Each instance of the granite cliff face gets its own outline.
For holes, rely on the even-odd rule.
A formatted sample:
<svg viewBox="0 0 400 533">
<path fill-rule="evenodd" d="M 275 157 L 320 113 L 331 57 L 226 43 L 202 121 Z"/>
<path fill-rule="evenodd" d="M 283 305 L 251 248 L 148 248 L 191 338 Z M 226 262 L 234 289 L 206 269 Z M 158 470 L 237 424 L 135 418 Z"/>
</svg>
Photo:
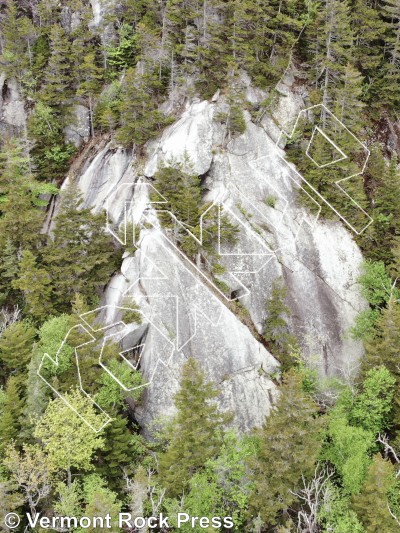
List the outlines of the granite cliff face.
<svg viewBox="0 0 400 533">
<path fill-rule="evenodd" d="M 219 384 L 222 391 L 221 407 L 235 412 L 235 422 L 245 429 L 262 423 L 278 393 L 275 379 L 280 365 L 268 351 L 261 337 L 266 315 L 265 305 L 275 279 L 282 278 L 288 290 L 287 302 L 293 312 L 288 319 L 291 332 L 297 336 L 304 355 L 324 375 L 350 375 L 362 355 L 362 345 L 350 339 L 348 332 L 357 314 L 366 307 L 356 282 L 362 258 L 350 232 L 340 223 L 319 220 L 299 204 L 296 171 L 285 161 L 284 151 L 276 145 L 280 132 L 290 126 L 304 105 L 304 96 L 287 74 L 279 89 L 280 98 L 256 125 L 245 111 L 247 127 L 243 134 L 230 136 L 219 117 L 229 110 L 225 100 L 218 92 L 211 101 L 182 100 L 176 95 L 163 106 L 180 117 L 155 140 L 146 145 L 144 155 L 120 148 L 106 137 L 90 139 L 88 108 L 82 105 L 75 106 L 71 124 L 65 131 L 66 139 L 82 149 L 62 187 L 76 180 L 87 205 L 96 210 L 107 209 L 110 225 L 114 230 L 128 221 L 141 227 L 137 251 L 125 253 L 121 270 L 111 278 L 104 293 L 102 319 L 109 324 L 120 318 L 118 308 L 131 296 L 144 314 L 141 326 L 130 324 L 120 339 L 123 350 L 141 343 L 140 367 L 147 385 L 140 405 L 134 414 L 147 432 L 156 418 L 173 413 L 173 395 L 177 389 L 182 364 L 189 355 L 197 358 L 209 376 Z M 192 170 L 202 177 L 206 201 L 213 202 L 232 219 L 240 230 L 235 248 L 220 248 L 221 262 L 227 271 L 219 278 L 229 286 L 230 296 L 225 295 L 183 256 L 160 226 L 149 197 L 154 175 L 162 162 L 183 161 L 190 159 Z M 16 83 L 1 76 L 0 127 L 4 135 L 25 135 L 27 112 Z M 113 40 L 115 31 L 106 21 L 107 12 L 118 6 L 115 0 L 91 0 L 93 12 L 91 31 L 98 33 L 105 45 Z M 265 99 L 265 93 L 253 87 L 243 74 L 247 101 L 257 104 Z M 67 10 L 63 14 L 63 26 L 70 32 L 80 15 Z M 55 198 L 50 206 L 44 231 L 50 231 L 58 203 Z M 247 311 L 235 304 L 238 300 Z"/>
<path fill-rule="evenodd" d="M 347 335 L 355 316 L 366 306 L 356 283 L 362 256 L 351 235 L 341 223 L 318 220 L 299 204 L 293 170 L 283 159 L 285 153 L 275 144 L 277 128 L 271 117 L 266 117 L 261 125 L 255 125 L 247 115 L 247 132 L 229 139 L 215 116 L 226 108 L 222 97 L 211 102 L 189 101 L 180 118 L 163 132 L 159 139 L 148 144 L 145 159 L 108 143 L 101 144 L 94 155 L 85 159 L 75 178 L 84 195 L 86 204 L 97 210 L 107 208 L 113 228 L 123 223 L 126 209 L 129 221 L 142 224 L 138 249 L 134 254 L 127 253 L 120 272 L 111 279 L 104 294 L 103 305 L 120 306 L 131 295 L 143 310 L 144 320 L 140 327 L 132 326 L 121 346 L 128 348 L 133 339 L 144 344 L 139 365 L 148 384 L 142 402 L 136 413 L 138 420 L 147 428 L 154 419 L 172 412 L 172 397 L 177 388 L 182 363 L 189 355 L 199 359 L 209 376 L 218 382 L 222 390 L 221 406 L 234 412 L 238 424 L 244 429 L 261 424 L 277 393 L 273 378 L 280 365 L 261 343 L 257 332 L 261 333 L 266 315 L 265 304 L 276 278 L 283 278 L 288 289 L 288 303 L 292 311 L 289 322 L 292 332 L 296 334 L 305 355 L 325 375 L 347 374 L 353 370 L 362 354 L 362 346 Z M 221 249 L 222 261 L 227 270 L 222 279 L 230 286 L 232 299 L 239 298 L 251 316 L 242 323 L 234 308 L 172 244 L 160 228 L 148 195 L 154 174 L 161 162 L 173 159 L 183 161 L 188 155 L 194 171 L 203 177 L 207 200 L 221 203 L 240 228 L 239 241 L 233 250 Z M 281 115 L 289 121 L 297 115 L 301 98 L 288 92 Z M 117 312 L 107 307 L 103 319 L 113 322 Z M 274 207 L 266 204 L 267 197 L 274 197 Z"/>
</svg>

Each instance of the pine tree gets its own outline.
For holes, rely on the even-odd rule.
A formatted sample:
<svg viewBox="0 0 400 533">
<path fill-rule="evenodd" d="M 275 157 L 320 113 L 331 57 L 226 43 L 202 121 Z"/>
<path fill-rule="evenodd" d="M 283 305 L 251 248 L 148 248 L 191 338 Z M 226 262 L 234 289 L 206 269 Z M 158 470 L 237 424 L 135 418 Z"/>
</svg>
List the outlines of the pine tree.
<svg viewBox="0 0 400 533">
<path fill-rule="evenodd" d="M 353 51 L 355 64 L 358 69 L 376 78 L 376 68 L 379 67 L 383 59 L 383 52 L 381 44 L 381 39 L 385 29 L 385 25 L 380 16 L 380 11 L 377 9 L 375 0 L 355 0 L 353 4 L 351 16 L 351 24 L 354 37 L 354 42 L 355 46 Z"/>
<path fill-rule="evenodd" d="M 24 504 L 24 500 L 21 494 L 16 490 L 17 488 L 16 484 L 8 479 L 5 479 L 3 475 L 0 481 L 0 519 L 1 523 L 5 523 L 5 519 L 8 514 L 10 509 L 19 510 L 17 509 Z M 10 533 L 10 528 L 9 530 L 5 529 L 6 533 Z"/>
<path fill-rule="evenodd" d="M 386 61 L 382 67 L 381 80 L 378 81 L 378 93 L 380 101 L 380 105 L 385 104 L 392 108 L 397 109 L 400 103 L 398 88 L 400 80 L 400 4 L 398 0 L 384 0 L 382 7 L 382 13 L 386 24 L 385 49 Z"/>
<path fill-rule="evenodd" d="M 155 204 L 159 210 L 159 217 L 165 226 L 171 228 L 177 225 L 170 213 L 172 213 L 181 224 L 192 231 L 199 223 L 200 219 L 201 189 L 200 178 L 192 172 L 186 170 L 183 166 L 191 166 L 188 158 L 185 165 L 176 161 L 170 161 L 166 164 L 161 165 L 155 175 L 155 188 L 161 196 L 167 200 L 169 204 Z M 177 228 L 178 235 L 186 232 Z"/>
<path fill-rule="evenodd" d="M 44 84 L 41 93 L 41 97 L 45 103 L 59 110 L 69 103 L 72 95 L 72 83 L 73 79 L 72 75 L 71 52 L 70 43 L 66 34 L 62 27 L 56 24 L 51 28 L 50 35 L 50 48 L 51 54 L 46 69 L 44 79 Z"/>
<path fill-rule="evenodd" d="M 1 25 L 2 34 L 5 42 L 2 48 L 2 67 L 10 78 L 15 77 L 20 82 L 29 83 L 27 73 L 32 64 L 32 49 L 35 38 L 35 29 L 30 19 L 25 16 L 20 16 L 17 2 L 10 0 L 7 4 L 6 16 Z"/>
<path fill-rule="evenodd" d="M 314 24 L 309 26 L 309 31 L 307 34 L 310 42 L 309 49 L 312 55 L 310 59 L 315 73 L 313 82 L 315 83 L 316 88 L 320 88 L 322 103 L 329 108 L 334 98 L 334 89 L 340 83 L 343 78 L 346 66 L 352 60 L 353 36 L 350 24 L 350 11 L 348 1 L 334 0 L 324 0 L 319 14 L 316 18 Z"/>
<path fill-rule="evenodd" d="M 162 112 L 157 110 L 158 96 L 162 89 L 162 85 L 159 81 L 154 73 L 141 73 L 133 68 L 129 68 L 126 72 L 124 79 L 121 93 L 120 114 L 120 121 L 121 125 L 117 132 L 117 139 L 126 146 L 130 146 L 134 144 L 142 145 L 148 140 L 157 135 L 165 125 L 169 122 Z"/>
<path fill-rule="evenodd" d="M 5 244 L 4 248 L 1 250 L 0 259 L 0 306 L 6 302 L 13 303 L 16 299 L 16 294 L 11 285 L 12 281 L 16 279 L 18 272 L 18 251 L 16 247 L 10 239 L 8 239 Z"/>
<path fill-rule="evenodd" d="M 296 338 L 288 332 L 288 327 L 286 319 L 291 313 L 290 309 L 285 302 L 287 292 L 287 288 L 282 283 L 282 279 L 274 280 L 272 288 L 271 295 L 267 302 L 266 307 L 267 315 L 265 323 L 263 335 L 267 342 L 271 344 L 271 350 L 278 358 L 283 365 L 283 370 L 287 370 L 292 366 L 294 362 L 290 356 L 290 352 L 293 352 L 297 344 Z"/>
<path fill-rule="evenodd" d="M 5 448 L 11 441 L 16 439 L 21 429 L 21 422 L 20 418 L 23 410 L 23 400 L 21 396 L 21 382 L 19 378 L 15 376 L 10 376 L 7 382 L 5 391 L 6 395 L 1 411 L 0 424 L 0 451 L 4 451 Z"/>
<path fill-rule="evenodd" d="M 51 277 L 53 289 L 52 301 L 57 309 L 62 312 L 69 312 L 74 295 L 78 293 L 87 299 L 89 304 L 95 300 L 98 293 L 108 280 L 110 275 L 119 265 L 119 254 L 115 249 L 109 236 L 105 231 L 105 219 L 103 214 L 93 214 L 89 208 L 81 208 L 82 200 L 76 187 L 71 186 L 64 193 L 58 214 L 55 219 L 55 228 L 51 239 L 46 248 L 43 261 L 46 269 Z"/>
<path fill-rule="evenodd" d="M 122 502 L 118 500 L 117 494 L 108 488 L 106 481 L 96 474 L 90 474 L 84 478 L 82 491 L 84 501 L 86 504 L 84 510 L 85 516 L 102 516 L 106 508 L 111 517 L 111 527 L 107 527 L 103 528 L 99 527 L 89 529 L 89 531 L 101 533 L 107 533 L 107 531 L 111 533 L 117 533 L 120 531 L 117 518 L 122 508 Z"/>
<path fill-rule="evenodd" d="M 134 66 L 138 50 L 137 36 L 131 26 L 125 22 L 120 26 L 118 33 L 119 41 L 117 46 L 111 47 L 107 50 L 107 63 L 112 69 L 118 72 Z"/>
<path fill-rule="evenodd" d="M 67 169 L 71 156 L 74 152 L 75 148 L 72 144 L 66 144 L 64 138 L 64 123 L 59 111 L 55 108 L 38 101 L 33 112 L 28 120 L 28 135 L 33 141 L 33 146 L 30 152 L 33 160 L 33 164 L 36 175 L 39 180 L 49 182 L 61 182 Z"/>
<path fill-rule="evenodd" d="M 80 83 L 76 95 L 85 97 L 89 108 L 91 133 L 92 137 L 94 134 L 93 117 L 93 113 L 96 95 L 100 92 L 103 78 L 103 67 L 98 66 L 95 51 L 90 51 L 84 55 L 79 74 Z"/>
<path fill-rule="evenodd" d="M 360 73 L 352 64 L 348 63 L 345 67 L 343 73 L 342 82 L 333 93 L 334 95 L 334 104 L 333 108 L 335 116 L 344 123 L 347 127 L 351 129 L 353 133 L 357 133 L 361 127 L 361 114 L 365 104 L 361 101 L 363 88 L 362 89 L 363 79 Z"/>
<path fill-rule="evenodd" d="M 29 322 L 21 321 L 10 325 L 4 332 L 0 338 L 0 360 L 5 366 L 8 372 L 16 371 L 25 373 L 30 360 L 34 341 L 36 336 L 36 330 Z"/>
<path fill-rule="evenodd" d="M 38 208 L 48 203 L 40 199 L 40 194 L 53 193 L 58 190 L 51 184 L 40 184 L 33 177 L 29 169 L 29 160 L 25 155 L 22 145 L 14 139 L 5 142 L 0 152 L 0 248 L 4 247 L 7 241 L 16 248 L 26 245 L 31 247 L 41 239 L 39 235 L 43 217 L 43 213 Z"/>
<path fill-rule="evenodd" d="M 142 439 L 138 434 L 134 434 L 128 426 L 127 419 L 120 415 L 116 415 L 113 419 L 111 423 L 107 425 L 104 432 L 105 442 L 97 463 L 97 471 L 108 480 L 108 486 L 112 489 L 121 490 L 125 480 L 121 477 L 121 471 L 128 475 L 132 473 L 135 466 L 145 450 L 144 445 L 141 441 Z"/>
<path fill-rule="evenodd" d="M 364 526 L 366 533 L 375 533 L 383 531 L 386 533 L 393 533 L 398 532 L 399 526 L 390 514 L 388 508 L 388 495 L 395 482 L 394 472 L 391 463 L 383 459 L 380 455 L 376 455 L 369 469 L 367 477 L 363 486 L 359 494 L 353 496 L 352 503 L 352 507 L 356 512 L 360 521 Z"/>
<path fill-rule="evenodd" d="M 382 314 L 377 323 L 378 332 L 377 336 L 366 341 L 366 355 L 363 362 L 364 374 L 370 369 L 377 366 L 384 365 L 396 379 L 396 385 L 393 405 L 394 415 L 394 421 L 398 429 L 400 422 L 400 354 L 399 350 L 400 342 L 400 305 L 392 299 L 390 299 L 387 308 L 382 311 Z"/>
<path fill-rule="evenodd" d="M 12 287 L 23 292 L 25 303 L 25 312 L 39 321 L 44 320 L 53 310 L 51 291 L 51 279 L 49 273 L 43 268 L 37 265 L 37 260 L 31 251 L 26 250 L 22 252 L 21 260 L 19 266 L 19 274 L 17 279 L 12 282 Z"/>
<path fill-rule="evenodd" d="M 397 220 L 400 216 L 400 174 L 398 170 L 398 159 L 396 154 L 393 154 L 390 160 L 389 166 L 385 166 L 385 170 L 382 176 L 379 188 L 376 197 L 376 206 L 380 214 L 383 214 L 387 216 L 391 215 Z"/>
<path fill-rule="evenodd" d="M 183 367 L 180 384 L 180 389 L 173 399 L 178 412 L 172 421 L 169 446 L 159 457 L 159 476 L 160 482 L 167 490 L 169 495 L 177 496 L 187 489 L 189 481 L 193 474 L 204 466 L 206 461 L 217 456 L 222 443 L 221 436 L 225 424 L 231 419 L 230 415 L 220 413 L 214 400 L 218 397 L 219 391 L 212 382 L 207 382 L 204 374 L 196 360 L 190 358 Z"/>
<path fill-rule="evenodd" d="M 314 473 L 315 463 L 321 448 L 321 422 L 317 416 L 318 407 L 302 390 L 302 378 L 292 370 L 285 376 L 281 389 L 279 400 L 268 417 L 262 429 L 258 431 L 259 447 L 255 457 L 249 460 L 251 471 L 251 481 L 255 485 L 249 500 L 251 510 L 255 513 L 259 513 L 264 522 L 269 526 L 276 525 L 279 521 L 279 515 L 295 504 L 296 498 L 291 491 L 296 491 L 302 482 L 302 475 L 306 479 Z"/>
<path fill-rule="evenodd" d="M 206 4 L 208 8 L 207 20 L 204 20 L 204 35 L 201 41 L 198 52 L 198 64 L 200 72 L 196 77 L 197 81 L 196 85 L 201 95 L 205 98 L 210 98 L 225 83 L 229 68 L 229 63 L 232 58 L 232 40 L 233 2 L 221 2 L 218 0 L 209 0 Z"/>
</svg>

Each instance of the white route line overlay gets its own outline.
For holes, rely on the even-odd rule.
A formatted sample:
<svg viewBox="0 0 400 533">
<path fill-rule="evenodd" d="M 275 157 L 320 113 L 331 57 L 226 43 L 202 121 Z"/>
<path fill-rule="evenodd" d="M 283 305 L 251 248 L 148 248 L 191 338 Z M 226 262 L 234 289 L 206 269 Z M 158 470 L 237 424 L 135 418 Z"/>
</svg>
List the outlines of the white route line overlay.
<svg viewBox="0 0 400 533">
<path fill-rule="evenodd" d="M 284 136 L 290 139 L 295 135 L 299 121 L 304 116 L 306 117 L 308 111 L 318 109 L 323 110 L 345 130 L 360 146 L 363 150 L 365 154 L 364 162 L 359 171 L 333 182 L 365 216 L 369 221 L 361 230 L 357 230 L 340 212 L 307 181 L 302 174 L 298 172 L 294 165 L 288 162 L 282 155 L 278 154 L 281 160 L 309 187 L 318 198 L 322 201 L 356 234 L 360 235 L 373 223 L 373 219 L 347 192 L 340 184 L 364 173 L 367 164 L 370 156 L 370 151 L 347 127 L 343 122 L 339 119 L 323 104 L 316 104 L 300 111 L 297 117 L 291 132 L 289 133 L 283 130 L 279 136 L 276 144 L 278 148 Z M 327 166 L 349 158 L 334 142 L 334 141 L 319 128 L 315 125 L 313 133 L 306 151 L 306 155 L 311 159 L 318 168 L 323 168 Z M 332 161 L 324 165 L 319 165 L 308 153 L 316 128 L 327 140 L 343 157 Z M 255 162 L 268 157 L 269 156 L 263 156 L 252 161 Z"/>
<path fill-rule="evenodd" d="M 70 328 L 55 355 L 55 358 L 51 357 L 48 353 L 44 353 L 38 369 L 37 374 L 67 406 L 79 416 L 91 429 L 97 433 L 101 432 L 112 419 L 109 415 L 84 389 L 80 370 L 78 349 L 97 341 L 92 332 L 104 331 L 121 326 L 117 331 L 103 337 L 103 341 L 100 350 L 98 362 L 101 367 L 127 392 L 148 386 L 151 382 L 158 365 L 160 362 L 167 367 L 171 360 L 175 350 L 174 344 L 156 325 L 152 323 L 144 313 L 138 309 L 125 306 L 119 306 L 105 305 L 79 315 L 84 324 L 78 324 Z M 157 363 L 154 372 L 148 382 L 131 388 L 125 386 L 107 367 L 102 361 L 103 352 L 107 341 L 118 335 L 130 331 L 129 326 L 120 320 L 106 326 L 94 327 L 87 322 L 84 317 L 96 312 L 99 312 L 104 309 L 113 309 L 121 311 L 130 311 L 134 310 L 141 313 L 151 324 L 164 339 L 167 347 L 168 345 L 171 351 L 166 364 L 160 357 Z M 45 361 L 48 361 L 57 368 L 59 364 L 59 355 L 61 351 L 66 343 L 71 332 L 80 328 L 91 339 L 74 347 L 75 360 L 78 377 L 79 389 L 103 415 L 105 420 L 101 425 L 95 427 L 71 405 L 63 395 L 53 387 L 53 386 L 41 373 Z M 123 355 L 127 352 L 142 345 L 138 345 L 126 350 L 124 350 L 118 353 L 122 358 L 133 370 L 137 370 L 138 362 L 135 366 Z"/>
<path fill-rule="evenodd" d="M 199 236 L 195 235 L 187 224 L 182 223 L 171 210 L 158 210 L 170 216 L 173 223 L 187 233 L 200 247 L 204 241 L 204 222 L 211 210 L 216 209 L 217 213 L 218 232 L 217 251 L 221 257 L 240 258 L 252 258 L 254 263 L 244 270 L 242 264 L 226 272 L 240 285 L 243 292 L 240 297 L 250 294 L 250 289 L 237 277 L 243 274 L 258 274 L 272 259 L 276 250 L 272 250 L 249 225 L 244 223 L 226 202 L 215 200 L 200 217 L 199 230 Z M 129 207 L 134 203 L 134 199 L 126 200 L 124 206 L 124 217 L 118 228 L 123 227 L 123 240 L 119 237 L 110 221 L 110 216 L 108 210 L 111 198 L 119 193 L 121 188 L 129 187 L 144 188 L 149 192 L 155 192 L 163 201 L 154 202 L 149 200 L 148 205 L 155 203 L 159 204 L 168 203 L 160 192 L 153 185 L 139 179 L 138 181 L 121 184 L 115 189 L 111 189 L 105 205 L 107 212 L 106 230 L 114 236 L 123 245 L 127 245 L 127 228 L 130 223 L 135 226 L 139 225 L 139 220 L 143 219 L 145 223 L 149 225 L 170 244 L 181 258 L 190 262 L 191 267 L 195 269 L 199 276 L 207 281 L 226 301 L 232 301 L 238 298 L 230 298 L 193 262 L 185 255 L 171 238 L 160 230 L 152 220 L 152 216 L 143 212 L 136 221 Z M 226 252 L 221 249 L 221 218 L 226 212 L 231 218 L 250 239 L 251 243 L 258 248 L 258 251 L 244 252 Z M 269 219 L 263 215 L 253 203 L 234 185 L 229 183 L 227 189 L 234 189 L 236 194 L 247 200 L 258 214 L 262 216 L 266 222 L 270 223 Z"/>
<path fill-rule="evenodd" d="M 100 348 L 98 363 L 122 389 L 128 392 L 148 386 L 153 380 L 160 364 L 167 369 L 172 361 L 174 354 L 182 351 L 187 344 L 195 337 L 198 331 L 198 324 L 205 321 L 197 319 L 200 313 L 211 326 L 218 327 L 222 314 L 222 304 L 206 285 L 201 283 L 173 250 L 168 249 L 168 242 L 159 244 L 170 253 L 179 264 L 196 282 L 200 290 L 208 291 L 214 304 L 220 305 L 219 314 L 209 315 L 196 304 L 193 312 L 194 327 L 192 335 L 182 343 L 179 335 L 180 329 L 179 309 L 180 311 L 179 296 L 171 294 L 147 294 L 145 298 L 176 299 L 176 317 L 175 322 L 176 334 L 173 340 L 160 329 L 149 314 L 142 310 L 124 305 L 120 306 L 114 305 L 105 305 L 78 315 L 84 324 L 78 324 L 70 328 L 56 353 L 55 359 L 46 352 L 43 356 L 37 372 L 38 376 L 44 381 L 49 388 L 96 433 L 101 432 L 112 420 L 108 413 L 85 391 L 80 370 L 79 359 L 79 348 L 98 341 L 93 333 L 116 329 L 116 331 L 104 335 Z M 163 345 L 160 351 L 163 355 L 167 352 L 167 357 L 158 355 L 151 375 L 147 382 L 135 387 L 126 387 L 102 361 L 103 352 L 108 341 L 117 336 L 123 338 L 125 334 L 131 332 L 129 325 L 122 320 L 117 320 L 107 324 L 91 324 L 88 319 L 90 315 L 99 314 L 102 310 L 125 311 L 134 310 L 142 315 L 163 339 Z M 78 376 L 79 389 L 102 414 L 105 420 L 96 427 L 81 414 L 75 408 L 42 374 L 43 364 L 48 361 L 57 368 L 59 364 L 59 355 L 72 332 L 79 329 L 90 339 L 74 347 L 76 369 Z M 159 267 L 155 265 L 149 257 L 143 255 L 142 260 L 147 260 L 153 265 L 156 271 L 156 276 L 149 276 L 139 277 L 124 291 L 123 296 L 127 297 L 135 286 L 144 280 L 157 280 L 165 282 L 167 287 L 169 286 L 169 279 Z M 145 343 L 141 343 L 119 352 L 119 356 L 134 370 L 137 370 L 141 356 L 134 366 L 124 355 L 134 349 L 144 349 Z M 165 237 L 160 231 L 159 236 Z"/>
</svg>

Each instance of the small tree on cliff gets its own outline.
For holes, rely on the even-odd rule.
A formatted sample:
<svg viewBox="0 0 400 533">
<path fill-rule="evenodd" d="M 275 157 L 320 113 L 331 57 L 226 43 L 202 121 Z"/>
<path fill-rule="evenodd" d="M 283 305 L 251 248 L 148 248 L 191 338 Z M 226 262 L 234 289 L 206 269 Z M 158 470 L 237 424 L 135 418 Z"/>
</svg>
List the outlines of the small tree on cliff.
<svg viewBox="0 0 400 533">
<path fill-rule="evenodd" d="M 168 494 L 176 497 L 188 488 L 188 483 L 193 474 L 205 465 L 206 461 L 218 455 L 222 442 L 222 434 L 224 425 L 231 419 L 231 415 L 220 413 L 214 400 L 219 395 L 219 391 L 212 382 L 207 382 L 204 373 L 196 360 L 190 358 L 183 367 L 179 391 L 173 398 L 178 411 L 170 426 L 170 442 L 165 452 L 160 455 L 159 470 L 160 483 L 167 488 Z"/>
</svg>

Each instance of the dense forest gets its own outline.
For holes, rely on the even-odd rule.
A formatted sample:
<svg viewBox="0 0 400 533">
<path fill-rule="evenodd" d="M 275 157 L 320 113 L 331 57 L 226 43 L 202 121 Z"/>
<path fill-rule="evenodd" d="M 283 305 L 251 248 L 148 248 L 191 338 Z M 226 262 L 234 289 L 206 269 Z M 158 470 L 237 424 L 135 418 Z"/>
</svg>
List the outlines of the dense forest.
<svg viewBox="0 0 400 533">
<path fill-rule="evenodd" d="M 0 154 L 0 530 L 13 531 L 3 520 L 8 512 L 47 516 L 115 516 L 123 510 L 135 516 L 175 516 L 180 512 L 210 518 L 209 522 L 180 524 L 180 531 L 387 533 L 400 531 L 400 177 L 396 150 L 388 144 L 387 130 L 400 116 L 400 0 L 121 0 L 108 10 L 100 26 L 94 27 L 92 7 L 89 0 L 0 0 L 0 73 L 4 75 L 3 98 L 7 97 L 9 80 L 17 80 L 29 116 L 26 129 L 2 136 Z M 121 264 L 123 250 L 105 230 L 105 216 L 84 207 L 78 188 L 73 186 L 60 193 L 61 186 L 80 149 L 66 139 L 65 132 L 77 103 L 89 109 L 91 140 L 105 136 L 141 156 L 145 143 L 156 137 L 178 117 L 181 98 L 211 99 L 219 89 L 225 96 L 230 111 L 218 117 L 230 139 L 246 131 L 245 111 L 256 125 L 272 110 L 279 93 L 279 83 L 289 71 L 307 91 L 309 105 L 323 104 L 360 137 L 372 152 L 362 178 L 348 183 L 348 191 L 375 221 L 355 239 L 365 258 L 359 284 L 370 307 L 359 315 L 349 335 L 364 342 L 365 354 L 355 379 L 323 378 L 303 360 L 298 341 L 287 326 L 286 287 L 278 279 L 267 302 L 263 335 L 266 345 L 281 364 L 281 373 L 274 377 L 281 393 L 263 427 L 242 434 L 232 424 L 233 413 L 219 411 L 216 400 L 221 392 L 193 356 L 183 365 L 173 418 L 161 421 L 151 439 L 145 438 L 133 415 L 130 401 L 140 403 L 141 388 L 129 396 L 98 366 L 96 346 L 84 346 L 85 389 L 112 417 L 112 422 L 96 433 L 36 376 L 44 353 L 54 354 L 68 333 L 56 369 L 49 363 L 42 369 L 48 380 L 94 425 L 101 425 L 100 415 L 77 387 L 73 348 L 79 341 L 78 316 L 100 304 L 104 287 Z M 158 168 L 154 181 L 173 213 L 196 231 L 205 211 L 201 178 L 173 164 Z M 320 193 L 345 214 L 353 215 L 354 205 L 332 186 L 329 166 L 323 176 L 300 153 L 301 135 L 288 140 L 287 156 Z M 188 257 L 207 256 L 217 273 L 216 220 L 208 217 L 206 241 L 196 247 L 184 232 L 175 234 L 176 243 Z M 119 345 L 108 342 L 103 357 L 120 379 L 132 386 L 141 383 L 142 376 L 118 361 Z M 243 72 L 268 96 L 259 105 L 244 98 Z M 54 196 L 61 198 L 52 234 L 42 231 L 47 207 Z M 227 245 L 235 242 L 236 226 L 225 218 L 222 232 Z M 321 141 L 316 146 L 321 162 L 332 148 Z M 124 319 L 140 324 L 141 314 L 133 308 Z M 168 528 L 161 525 L 156 531 L 179 531 L 172 517 Z M 351 139 L 337 132 L 349 150 L 355 150 Z M 170 222 L 160 210 L 159 219 L 166 230 Z M 114 520 L 109 531 L 121 531 Z M 298 201 L 312 208 L 300 193 Z M 71 526 L 57 531 L 81 531 Z M 18 531 L 29 525 L 24 518 Z M 131 532 L 148 530 L 132 526 Z M 334 217 L 327 208 L 322 215 Z M 299 125 L 307 135 L 307 124 Z"/>
</svg>

